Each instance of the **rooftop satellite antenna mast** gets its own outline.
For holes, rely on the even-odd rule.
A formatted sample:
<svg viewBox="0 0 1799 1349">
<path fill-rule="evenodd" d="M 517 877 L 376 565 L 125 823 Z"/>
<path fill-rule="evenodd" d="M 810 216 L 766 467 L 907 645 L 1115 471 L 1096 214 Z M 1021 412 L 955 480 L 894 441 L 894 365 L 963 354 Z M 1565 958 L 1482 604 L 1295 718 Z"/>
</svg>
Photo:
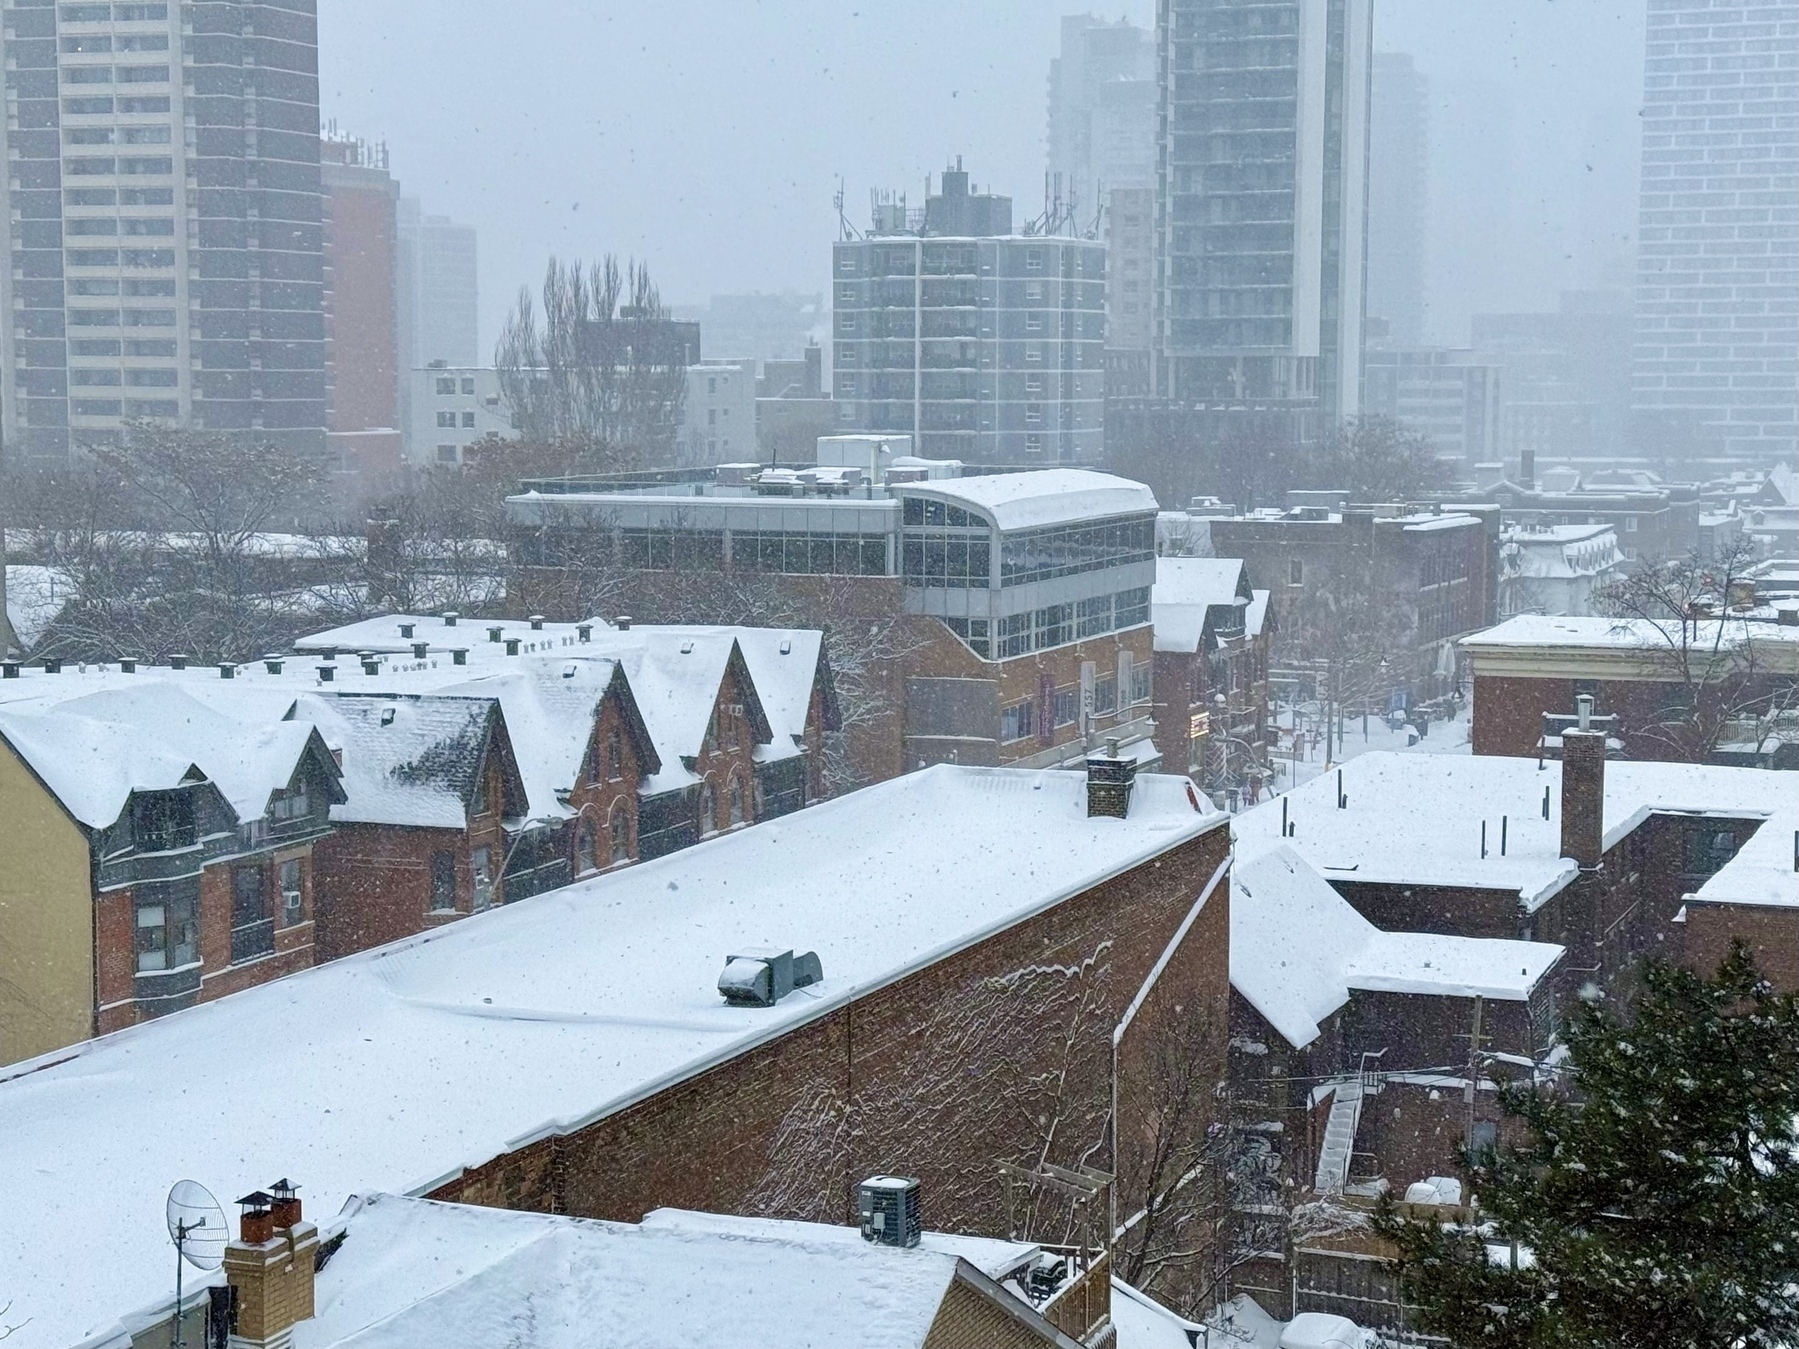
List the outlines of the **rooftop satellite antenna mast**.
<svg viewBox="0 0 1799 1349">
<path fill-rule="evenodd" d="M 229 1237 L 224 1213 L 217 1201 L 204 1186 L 193 1180 L 179 1180 L 170 1190 L 166 1204 L 166 1217 L 169 1234 L 178 1252 L 176 1296 L 172 1344 L 174 1349 L 181 1349 L 183 1277 L 185 1263 L 191 1263 L 200 1270 L 211 1271 L 220 1268 Z"/>
</svg>

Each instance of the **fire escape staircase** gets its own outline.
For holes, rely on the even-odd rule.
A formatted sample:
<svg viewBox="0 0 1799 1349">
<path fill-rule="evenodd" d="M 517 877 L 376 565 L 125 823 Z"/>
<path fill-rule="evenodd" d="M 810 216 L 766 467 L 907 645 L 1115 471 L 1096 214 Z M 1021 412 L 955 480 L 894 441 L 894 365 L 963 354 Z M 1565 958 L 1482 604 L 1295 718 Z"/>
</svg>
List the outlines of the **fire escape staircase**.
<svg viewBox="0 0 1799 1349">
<path fill-rule="evenodd" d="M 1336 1084 L 1320 1151 L 1314 1190 L 1325 1195 L 1341 1195 L 1347 1186 L 1364 1099 L 1379 1093 L 1383 1086 L 1377 1063 L 1384 1050 L 1377 1053 L 1363 1053 L 1360 1071 L 1356 1077 Z"/>
</svg>

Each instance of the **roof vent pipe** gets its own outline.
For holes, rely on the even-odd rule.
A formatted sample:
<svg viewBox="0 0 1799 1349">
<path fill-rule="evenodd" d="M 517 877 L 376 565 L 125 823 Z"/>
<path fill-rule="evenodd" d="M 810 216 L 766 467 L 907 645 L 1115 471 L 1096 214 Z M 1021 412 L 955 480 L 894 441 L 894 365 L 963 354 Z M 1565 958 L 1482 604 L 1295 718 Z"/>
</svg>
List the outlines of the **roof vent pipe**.
<svg viewBox="0 0 1799 1349">
<path fill-rule="evenodd" d="M 490 643 L 499 643 L 503 637 L 503 627 L 496 625 L 487 627 L 488 639 Z"/>
<path fill-rule="evenodd" d="M 234 665 L 230 663 L 220 663 L 218 667 L 219 676 L 223 679 L 234 679 L 236 670 Z"/>
<path fill-rule="evenodd" d="M 443 612 L 442 617 L 444 625 L 448 627 L 453 627 L 457 626 L 457 621 L 460 615 L 457 611 L 452 610 Z"/>
<path fill-rule="evenodd" d="M 623 631 L 630 631 L 633 621 L 632 615 L 619 615 L 614 619 L 614 624 L 617 629 Z"/>
<path fill-rule="evenodd" d="M 468 652 L 466 648 L 454 648 L 452 651 L 452 663 L 459 666 L 466 665 L 467 661 Z"/>
<path fill-rule="evenodd" d="M 188 657 L 184 654 L 172 654 L 169 658 L 169 665 L 172 670 L 183 670 L 187 667 Z"/>
<path fill-rule="evenodd" d="M 408 622 L 399 624 L 399 635 L 404 639 L 412 639 L 415 627 L 414 623 Z"/>
<path fill-rule="evenodd" d="M 121 672 L 128 674 L 135 673 L 137 668 L 137 660 L 129 658 L 121 658 L 119 664 Z"/>
<path fill-rule="evenodd" d="M 0 678 L 9 679 L 16 679 L 20 677 L 21 663 L 14 661 L 6 661 L 0 664 Z M 122 667 L 125 662 L 121 662 Z"/>
<path fill-rule="evenodd" d="M 429 648 L 428 643 L 424 642 L 412 642 L 412 653 L 415 659 L 422 660 L 427 657 Z"/>
<path fill-rule="evenodd" d="M 284 665 L 284 661 L 280 656 L 270 655 L 264 658 L 265 670 L 272 675 L 281 675 Z"/>
<path fill-rule="evenodd" d="M 323 683 L 333 682 L 335 675 L 335 666 L 326 664 L 317 667 L 319 680 Z"/>
<path fill-rule="evenodd" d="M 532 614 L 528 619 L 531 630 L 536 631 L 543 631 L 545 623 L 545 616 L 541 614 Z"/>
<path fill-rule="evenodd" d="M 509 657 L 519 655 L 521 639 L 517 638 L 507 638 L 505 641 L 506 653 Z"/>
<path fill-rule="evenodd" d="M 578 640 L 583 643 L 587 643 L 591 641 L 592 631 L 592 624 L 578 624 L 576 629 Z"/>
</svg>

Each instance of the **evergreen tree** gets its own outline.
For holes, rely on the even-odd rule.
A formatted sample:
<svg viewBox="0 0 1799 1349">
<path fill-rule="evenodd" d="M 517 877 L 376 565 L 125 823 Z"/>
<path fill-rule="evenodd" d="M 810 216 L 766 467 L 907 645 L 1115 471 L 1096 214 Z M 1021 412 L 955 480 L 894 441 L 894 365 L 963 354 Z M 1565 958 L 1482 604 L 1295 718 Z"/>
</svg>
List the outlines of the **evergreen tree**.
<svg viewBox="0 0 1799 1349">
<path fill-rule="evenodd" d="M 1501 1095 L 1505 1112 L 1526 1126 L 1526 1143 L 1466 1156 L 1483 1222 L 1478 1232 L 1407 1219 L 1388 1206 L 1376 1226 L 1398 1244 L 1407 1296 L 1421 1308 L 1420 1328 L 1448 1337 L 1459 1349 L 1649 1349 L 1777 1349 L 1799 1343 L 1799 1143 L 1799 999 L 1771 989 L 1740 942 L 1713 979 L 1657 963 L 1642 968 L 1641 993 L 1628 1013 L 1583 1006 L 1567 1031 L 1568 1071 L 1561 1087 L 1511 1086 Z M 1515 1239 L 1522 1255 L 1513 1271 L 1509 1247 Z"/>
</svg>

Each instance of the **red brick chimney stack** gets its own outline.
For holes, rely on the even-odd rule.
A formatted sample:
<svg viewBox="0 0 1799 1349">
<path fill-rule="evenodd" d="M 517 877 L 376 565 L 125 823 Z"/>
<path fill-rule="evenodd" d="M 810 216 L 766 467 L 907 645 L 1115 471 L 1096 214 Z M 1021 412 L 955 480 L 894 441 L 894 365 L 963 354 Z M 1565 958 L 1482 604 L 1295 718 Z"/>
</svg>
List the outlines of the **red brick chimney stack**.
<svg viewBox="0 0 1799 1349">
<path fill-rule="evenodd" d="M 240 1240 L 228 1245 L 222 1262 L 231 1291 L 229 1343 L 236 1349 L 288 1349 L 294 1325 L 314 1316 L 314 1280 L 318 1242 L 317 1226 L 303 1220 L 296 1188 L 284 1178 L 271 1187 L 272 1192 L 257 1191 L 239 1201 L 244 1207 Z"/>
<path fill-rule="evenodd" d="M 1577 726 L 1564 731 L 1562 741 L 1561 854 L 1576 861 L 1584 871 L 1598 868 L 1603 858 L 1605 767 L 1606 734 L 1591 727 L 1593 700 L 1588 694 L 1577 698 Z"/>
</svg>

